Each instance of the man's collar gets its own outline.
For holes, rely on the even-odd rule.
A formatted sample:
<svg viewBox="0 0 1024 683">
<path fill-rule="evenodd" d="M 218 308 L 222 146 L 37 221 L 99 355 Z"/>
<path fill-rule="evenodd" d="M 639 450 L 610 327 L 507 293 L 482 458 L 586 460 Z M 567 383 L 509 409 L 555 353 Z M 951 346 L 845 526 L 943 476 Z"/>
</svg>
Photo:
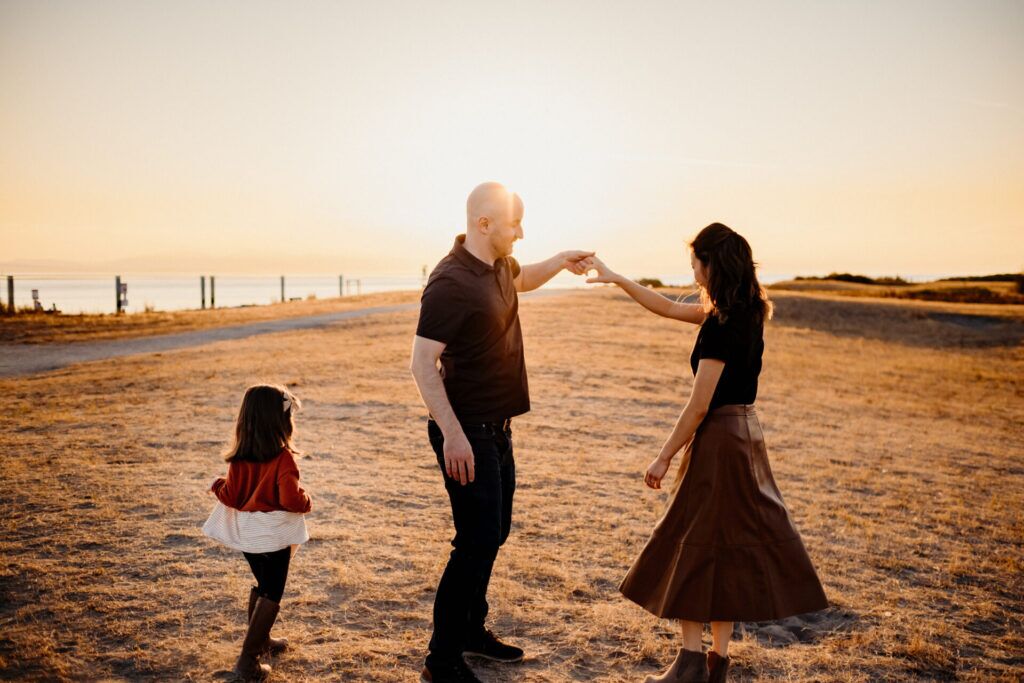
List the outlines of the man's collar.
<svg viewBox="0 0 1024 683">
<path fill-rule="evenodd" d="M 477 275 L 482 275 L 494 270 L 493 266 L 481 260 L 472 254 L 465 246 L 466 235 L 460 234 L 455 239 L 454 246 L 450 252 L 473 272 Z"/>
</svg>

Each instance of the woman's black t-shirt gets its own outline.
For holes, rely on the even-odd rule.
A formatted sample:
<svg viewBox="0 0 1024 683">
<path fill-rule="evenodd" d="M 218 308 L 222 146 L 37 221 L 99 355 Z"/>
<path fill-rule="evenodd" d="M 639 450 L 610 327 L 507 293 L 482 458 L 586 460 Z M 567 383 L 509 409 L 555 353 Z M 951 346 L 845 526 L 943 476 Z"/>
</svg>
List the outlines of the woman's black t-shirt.
<svg viewBox="0 0 1024 683">
<path fill-rule="evenodd" d="M 762 368 L 763 340 L 763 324 L 756 323 L 748 310 L 731 311 L 726 322 L 722 323 L 715 317 L 709 315 L 701 326 L 690 357 L 691 371 L 696 375 L 700 358 L 708 358 L 724 361 L 725 365 L 710 404 L 709 410 L 728 404 L 753 404 L 756 398 L 759 374 Z"/>
</svg>

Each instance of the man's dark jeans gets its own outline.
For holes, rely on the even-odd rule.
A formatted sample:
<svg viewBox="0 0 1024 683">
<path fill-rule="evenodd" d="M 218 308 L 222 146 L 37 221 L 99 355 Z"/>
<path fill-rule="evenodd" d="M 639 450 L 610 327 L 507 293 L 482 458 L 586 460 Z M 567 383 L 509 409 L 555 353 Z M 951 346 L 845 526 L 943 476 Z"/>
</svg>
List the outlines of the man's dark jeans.
<svg viewBox="0 0 1024 683">
<path fill-rule="evenodd" d="M 429 646 L 428 664 L 449 662 L 460 658 L 468 639 L 483 630 L 488 608 L 486 593 L 494 561 L 499 549 L 510 533 L 513 494 L 515 489 L 515 473 L 511 429 L 497 424 L 464 424 L 463 429 L 474 453 L 475 473 L 474 481 L 464 486 L 444 472 L 443 436 L 438 426 L 431 419 L 428 423 L 428 434 L 440 466 L 451 505 L 456 533 L 452 541 L 453 549 L 437 590 L 433 612 L 434 630 Z"/>
</svg>

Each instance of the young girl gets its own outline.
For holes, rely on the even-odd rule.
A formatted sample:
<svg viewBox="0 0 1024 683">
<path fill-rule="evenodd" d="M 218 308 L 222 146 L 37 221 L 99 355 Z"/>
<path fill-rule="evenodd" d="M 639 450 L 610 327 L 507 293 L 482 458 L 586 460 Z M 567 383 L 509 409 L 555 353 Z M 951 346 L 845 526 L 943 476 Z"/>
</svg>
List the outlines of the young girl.
<svg viewBox="0 0 1024 683">
<path fill-rule="evenodd" d="M 675 303 L 609 269 L 595 257 L 587 265 L 599 273 L 589 281 L 614 283 L 652 313 L 701 326 L 689 361 L 694 380 L 689 401 L 660 452 L 645 472 L 645 485 L 658 490 L 676 453 L 683 451 L 674 493 L 668 508 L 620 586 L 621 593 L 655 615 L 680 620 L 683 646 L 667 673 L 647 678 L 647 683 L 725 682 L 729 663 L 728 646 L 734 621 L 768 621 L 825 608 L 829 606 L 815 571 L 774 480 L 754 403 L 762 364 L 764 324 L 773 309 L 757 279 L 750 246 L 742 236 L 719 222 L 705 227 L 690 244 L 691 265 L 702 296 L 702 304 Z M 711 622 L 713 647 L 705 658 L 701 645 L 702 624 Z"/>
<path fill-rule="evenodd" d="M 248 605 L 248 630 L 233 672 L 244 680 L 265 680 L 271 668 L 257 659 L 262 654 L 279 652 L 287 647 L 287 640 L 270 638 L 270 632 L 278 613 L 293 550 L 309 539 L 303 515 L 311 510 L 311 499 L 299 485 L 299 474 L 291 442 L 294 426 L 293 416 L 300 408 L 300 401 L 282 386 L 256 385 L 246 389 L 236 423 L 234 444 L 225 456 L 229 466 L 227 477 L 216 479 L 210 490 L 219 499 L 203 529 L 205 534 L 233 549 L 242 551 L 258 584 L 250 590 Z"/>
</svg>

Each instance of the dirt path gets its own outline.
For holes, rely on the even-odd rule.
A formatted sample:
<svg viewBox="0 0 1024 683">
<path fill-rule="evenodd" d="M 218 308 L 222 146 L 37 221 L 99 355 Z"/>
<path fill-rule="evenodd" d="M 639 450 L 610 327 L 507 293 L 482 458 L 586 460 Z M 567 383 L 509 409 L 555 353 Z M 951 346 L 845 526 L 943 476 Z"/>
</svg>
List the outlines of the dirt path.
<svg viewBox="0 0 1024 683">
<path fill-rule="evenodd" d="M 24 376 L 60 369 L 74 364 L 140 354 L 163 352 L 198 346 L 220 341 L 240 339 L 270 333 L 319 328 L 340 322 L 367 316 L 416 310 L 419 303 L 379 306 L 300 317 L 287 318 L 176 333 L 105 341 L 50 344 L 0 344 L 0 378 Z M 520 295 L 524 299 L 568 293 L 573 290 L 543 290 Z"/>
<path fill-rule="evenodd" d="M 16 377 L 59 369 L 73 364 L 139 354 L 161 352 L 197 346 L 220 341 L 237 339 L 277 332 L 324 327 L 338 322 L 372 315 L 405 311 L 417 308 L 419 303 L 382 306 L 296 318 L 290 318 L 171 334 L 96 342 L 85 342 L 44 345 L 0 344 L 0 377 Z"/>
</svg>

